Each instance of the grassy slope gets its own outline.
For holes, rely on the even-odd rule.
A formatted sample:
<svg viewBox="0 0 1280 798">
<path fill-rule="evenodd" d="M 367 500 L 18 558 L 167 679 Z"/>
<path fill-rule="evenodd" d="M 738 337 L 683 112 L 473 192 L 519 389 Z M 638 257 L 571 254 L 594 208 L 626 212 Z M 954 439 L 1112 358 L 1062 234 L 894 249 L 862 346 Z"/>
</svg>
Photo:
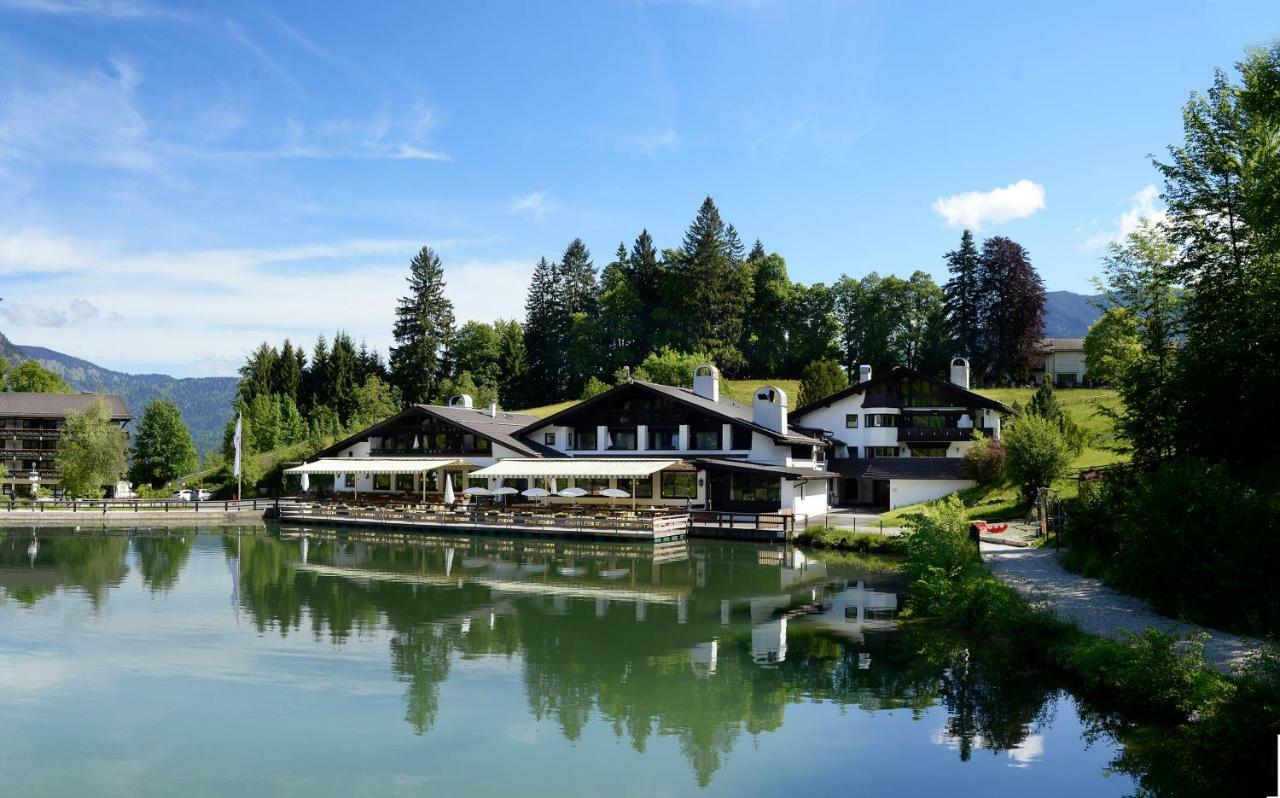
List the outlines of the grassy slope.
<svg viewBox="0 0 1280 798">
<path fill-rule="evenodd" d="M 1102 408 L 1119 409 L 1119 399 L 1114 391 L 1102 389 L 1062 389 L 1057 391 L 1059 401 L 1067 413 L 1089 433 L 1089 442 L 1084 451 L 1073 460 L 1070 475 L 1056 481 L 1054 485 L 1065 500 L 1077 496 L 1078 485 L 1074 475 L 1077 470 L 1122 461 L 1126 456 L 1106 448 L 1116 443 L 1111 423 L 1102 412 Z M 1020 503 L 1017 490 L 1009 485 L 980 486 L 960 492 L 971 519 L 994 520 L 1018 519 L 1026 516 L 1027 508 Z M 990 389 L 977 392 L 1010 405 L 1016 402 L 1025 405 L 1034 393 L 1033 389 Z M 923 505 L 912 505 L 897 509 L 883 516 L 886 523 L 901 523 L 906 516 L 919 511 Z"/>
<path fill-rule="evenodd" d="M 787 395 L 792 406 L 796 406 L 799 389 L 799 380 L 791 379 L 776 379 L 770 380 L 749 379 L 745 380 L 721 380 L 721 390 L 724 395 L 740 403 L 750 406 L 752 402 L 752 395 L 756 388 L 766 385 L 771 385 L 782 389 Z M 565 409 L 577 403 L 577 399 L 564 402 L 516 411 L 543 418 Z"/>
</svg>

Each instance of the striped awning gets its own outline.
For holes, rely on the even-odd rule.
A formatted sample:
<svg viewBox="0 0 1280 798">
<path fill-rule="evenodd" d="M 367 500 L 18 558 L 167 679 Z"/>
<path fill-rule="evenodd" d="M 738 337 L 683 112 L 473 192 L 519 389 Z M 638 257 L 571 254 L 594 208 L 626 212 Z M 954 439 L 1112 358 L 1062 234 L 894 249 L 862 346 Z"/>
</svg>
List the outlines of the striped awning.
<svg viewBox="0 0 1280 798">
<path fill-rule="evenodd" d="M 429 472 L 444 467 L 466 463 L 455 458 L 322 458 L 316 461 L 285 469 L 285 474 L 333 475 L 350 473 L 405 474 Z"/>
<path fill-rule="evenodd" d="M 493 477 L 508 478 L 557 477 L 572 478 L 645 477 L 679 464 L 681 460 L 673 459 L 573 458 L 507 458 L 487 467 L 471 472 L 469 476 L 475 478 Z"/>
</svg>

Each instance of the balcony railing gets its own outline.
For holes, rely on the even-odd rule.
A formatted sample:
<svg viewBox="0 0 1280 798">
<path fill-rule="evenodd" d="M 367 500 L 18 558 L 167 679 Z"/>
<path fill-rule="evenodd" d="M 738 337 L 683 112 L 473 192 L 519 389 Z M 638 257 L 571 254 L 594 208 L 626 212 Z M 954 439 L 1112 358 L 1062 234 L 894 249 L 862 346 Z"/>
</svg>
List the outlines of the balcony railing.
<svg viewBox="0 0 1280 798">
<path fill-rule="evenodd" d="M 898 442 L 943 442 L 966 441 L 972 440 L 974 428 L 956 428 L 952 427 L 938 428 L 898 427 Z M 993 431 L 989 428 L 982 428 L 978 430 L 986 437 L 992 437 Z"/>
</svg>

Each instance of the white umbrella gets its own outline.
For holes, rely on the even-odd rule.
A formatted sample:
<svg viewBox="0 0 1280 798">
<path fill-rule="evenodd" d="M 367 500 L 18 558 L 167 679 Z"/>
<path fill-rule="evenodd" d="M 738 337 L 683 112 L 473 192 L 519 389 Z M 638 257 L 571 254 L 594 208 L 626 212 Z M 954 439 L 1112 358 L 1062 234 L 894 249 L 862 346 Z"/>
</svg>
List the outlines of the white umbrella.
<svg viewBox="0 0 1280 798">
<path fill-rule="evenodd" d="M 309 475 L 306 473 L 302 473 L 300 482 L 301 488 L 301 492 L 306 493 L 309 489 Z"/>
<path fill-rule="evenodd" d="M 520 492 L 524 496 L 530 498 L 539 498 L 548 496 L 551 493 L 545 489 L 534 487 L 536 488 L 530 488 Z"/>
<path fill-rule="evenodd" d="M 462 493 L 469 496 L 490 496 L 494 493 L 486 488 L 480 487 L 470 487 L 463 490 Z"/>
<path fill-rule="evenodd" d="M 558 492 L 557 487 L 557 481 L 554 477 L 550 479 L 549 490 L 548 488 L 550 494 L 555 494 Z"/>
<path fill-rule="evenodd" d="M 568 498 L 578 498 L 587 495 L 587 491 L 577 487 L 571 487 L 560 491 L 555 495 Z"/>
<path fill-rule="evenodd" d="M 514 488 L 504 486 L 493 489 L 492 494 L 495 496 L 505 496 L 517 494 L 520 492 Z"/>
<path fill-rule="evenodd" d="M 451 474 L 446 474 L 445 479 L 444 494 L 443 498 L 445 504 L 452 505 L 455 501 L 455 497 Z"/>
<path fill-rule="evenodd" d="M 624 490 L 616 488 L 608 488 L 601 491 L 600 495 L 611 498 L 629 498 L 631 494 Z"/>
</svg>

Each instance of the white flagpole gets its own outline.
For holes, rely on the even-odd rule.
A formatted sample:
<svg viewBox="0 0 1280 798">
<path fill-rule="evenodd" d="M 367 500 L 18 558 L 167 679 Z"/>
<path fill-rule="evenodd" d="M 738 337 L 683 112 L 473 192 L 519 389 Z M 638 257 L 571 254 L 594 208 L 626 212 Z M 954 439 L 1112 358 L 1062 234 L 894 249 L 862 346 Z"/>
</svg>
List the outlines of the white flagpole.
<svg viewBox="0 0 1280 798">
<path fill-rule="evenodd" d="M 234 458 L 234 474 L 237 479 L 237 485 L 236 500 L 240 500 L 242 495 L 242 469 L 241 465 L 242 425 L 242 415 L 238 415 L 235 429 L 234 438 L 235 455 Z"/>
</svg>

